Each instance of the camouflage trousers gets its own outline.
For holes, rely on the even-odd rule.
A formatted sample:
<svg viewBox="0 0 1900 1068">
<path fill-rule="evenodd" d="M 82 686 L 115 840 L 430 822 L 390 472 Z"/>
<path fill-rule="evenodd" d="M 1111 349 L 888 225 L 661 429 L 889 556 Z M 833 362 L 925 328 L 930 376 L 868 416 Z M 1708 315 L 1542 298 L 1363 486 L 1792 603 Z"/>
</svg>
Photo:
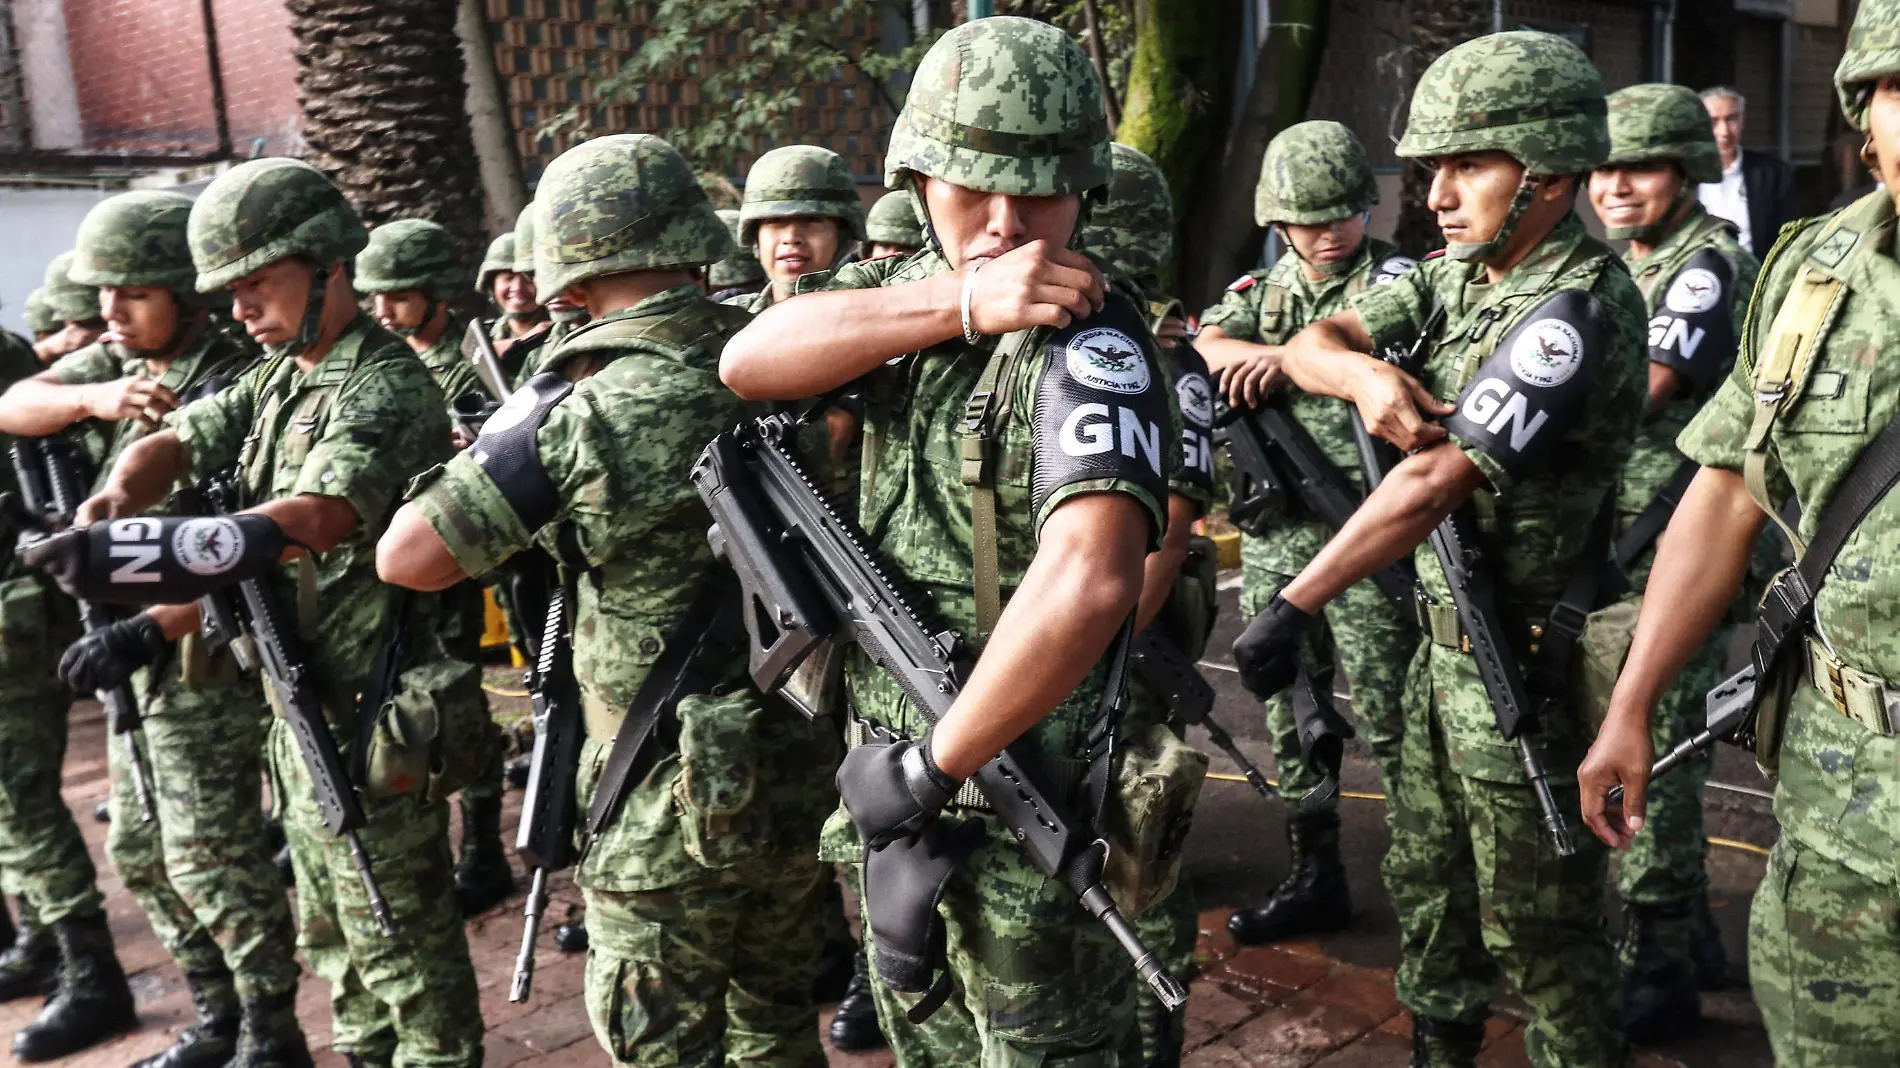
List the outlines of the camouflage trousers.
<svg viewBox="0 0 1900 1068">
<path fill-rule="evenodd" d="M 898 994 L 880 981 L 872 985 L 881 1025 L 898 1064 L 911 1068 L 1110 1068 L 1139 1065 L 1141 1039 L 1136 1016 L 1136 977 L 1127 956 L 1104 927 L 1086 913 L 1063 882 L 1043 878 L 1001 823 L 992 816 L 952 809 L 952 816 L 978 815 L 987 825 L 987 838 L 948 883 L 938 909 L 946 924 L 948 955 L 955 989 L 948 1001 L 922 1024 L 910 1024 L 903 1014 L 918 997 Z M 875 938 L 866 927 L 866 944 L 875 971 Z"/>
<path fill-rule="evenodd" d="M 345 839 L 328 831 L 318 808 L 311 783 L 288 723 L 275 718 L 270 729 L 269 761 L 297 880 L 298 943 L 313 971 L 330 983 L 335 1051 L 354 1054 L 369 1065 L 399 1068 L 479 1068 L 483 1054 L 483 1029 L 477 987 L 452 878 L 447 805 L 412 794 L 364 802 L 367 825 L 357 831 L 394 918 L 397 934 L 388 938 L 379 931 Z"/>
<path fill-rule="evenodd" d="M 299 977 L 290 909 L 281 878 L 271 860 L 261 808 L 262 752 L 270 718 L 254 680 L 241 680 L 231 685 L 195 692 L 173 681 L 145 702 L 144 729 L 136 736 L 151 773 L 156 820 L 143 822 L 121 737 L 108 737 L 112 781 L 107 852 L 123 884 L 144 909 L 158 937 L 184 974 L 201 976 L 229 970 L 240 998 L 251 999 L 294 991 Z"/>
<path fill-rule="evenodd" d="M 1618 888 L 1623 902 L 1634 905 L 1665 905 L 1687 901 L 1707 891 L 1705 864 L 1707 849 L 1703 826 L 1702 791 L 1712 772 L 1713 753 L 1709 751 L 1649 785 L 1644 827 L 1619 859 Z M 1705 694 L 1720 681 L 1732 632 L 1723 628 L 1695 655 L 1657 705 L 1652 722 L 1652 739 L 1658 756 L 1706 725 Z"/>
<path fill-rule="evenodd" d="M 15 658 L 10 648 L 0 669 L 7 681 L 0 695 L 0 788 L 0 870 L 6 871 L 6 891 L 19 896 L 39 923 L 50 924 L 71 916 L 97 914 L 104 900 L 96 885 L 96 871 L 80 831 L 61 794 L 62 766 L 67 744 L 70 695 L 53 677 L 49 668 L 57 659 L 57 650 L 38 650 L 37 659 Z"/>
<path fill-rule="evenodd" d="M 1418 630 L 1370 580 L 1353 586 L 1327 606 L 1320 617 L 1301 637 L 1304 668 L 1323 694 L 1332 694 L 1335 658 L 1349 679 L 1352 707 L 1361 736 L 1369 744 L 1388 790 L 1396 779 L 1404 718 L 1402 698 L 1407 669 L 1419 639 Z M 1283 795 L 1296 800 L 1320 785 L 1320 777 L 1307 770 L 1303 762 L 1290 695 L 1283 693 L 1265 702 L 1267 725 L 1272 736 L 1276 770 Z M 1243 554 L 1242 615 L 1249 620 L 1263 610 L 1272 594 L 1293 580 L 1293 576 L 1264 566 Z M 1320 810 L 1336 810 L 1339 798 L 1333 797 Z"/>
<path fill-rule="evenodd" d="M 1574 785 L 1552 783 L 1578 847 L 1573 857 L 1558 857 L 1542 825 L 1539 809 L 1526 783 L 1491 781 L 1459 774 L 1451 763 L 1431 692 L 1428 652 L 1420 652 L 1406 689 L 1407 719 L 1400 772 L 1387 815 L 1393 838 L 1382 869 L 1401 929 L 1402 958 L 1396 977 L 1398 998 L 1416 1014 L 1461 1021 L 1481 1019 L 1506 977 L 1537 1014 L 1525 1033 L 1529 1061 L 1538 1068 L 1602 1068 L 1630 1063 L 1615 1005 L 1616 965 L 1600 907 L 1607 851 L 1581 824 Z"/>
</svg>

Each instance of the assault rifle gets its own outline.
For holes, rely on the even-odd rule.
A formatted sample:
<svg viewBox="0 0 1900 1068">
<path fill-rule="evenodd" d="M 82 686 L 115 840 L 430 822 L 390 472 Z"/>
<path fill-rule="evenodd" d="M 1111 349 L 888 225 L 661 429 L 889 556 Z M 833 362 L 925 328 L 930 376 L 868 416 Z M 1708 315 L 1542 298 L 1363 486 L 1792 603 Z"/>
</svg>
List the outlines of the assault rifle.
<svg viewBox="0 0 1900 1068">
<path fill-rule="evenodd" d="M 77 465 L 69 443 L 59 438 L 17 438 L 10 451 L 23 505 L 39 523 L 48 528 L 70 523 L 84 497 Z M 143 723 L 138 703 L 129 680 L 96 692 L 106 714 L 109 732 L 122 740 L 141 822 L 149 823 L 156 818 L 151 772 L 138 742 Z M 77 600 L 82 626 L 87 634 L 101 630 L 115 622 L 111 610 L 84 600 Z"/>
<path fill-rule="evenodd" d="M 466 335 L 472 344 L 470 359 L 483 386 L 493 400 L 503 403 L 512 392 L 507 375 L 502 365 L 498 354 L 487 332 L 488 324 L 476 317 L 468 324 Z"/>
<path fill-rule="evenodd" d="M 1705 698 L 1705 727 L 1674 746 L 1653 763 L 1650 772 L 1650 781 L 1667 774 L 1724 740 L 1745 747 L 1754 746 L 1753 729 L 1756 707 L 1756 689 L 1761 668 L 1752 662 L 1708 692 Z M 1625 788 L 1619 785 L 1608 791 L 1610 805 L 1621 805 Z"/>
<path fill-rule="evenodd" d="M 530 996 L 535 964 L 535 944 L 547 899 L 548 876 L 575 863 L 574 835 L 577 813 L 576 781 L 585 727 L 566 625 L 566 590 L 556 585 L 547 599 L 544 625 L 528 680 L 533 704 L 535 737 L 516 845 L 517 852 L 534 871 L 524 911 L 524 930 L 509 996 L 510 1002 L 523 1002 Z"/>
<path fill-rule="evenodd" d="M 854 642 L 895 680 L 924 717 L 934 721 L 949 711 L 968 672 L 961 637 L 951 630 L 928 630 L 911 601 L 898 589 L 854 522 L 839 515 L 795 458 L 798 419 L 787 413 L 750 421 L 713 439 L 692 469 L 692 478 L 716 523 L 709 535 L 715 554 L 730 562 L 742 587 L 752 680 L 763 692 L 777 692 L 803 661 L 829 641 Z M 1030 764 L 1011 746 L 981 768 L 973 778 L 1040 873 L 1064 881 L 1134 960 L 1135 968 L 1162 1003 L 1172 1009 L 1185 1003 L 1187 991 L 1143 944 L 1101 883 L 1106 844 L 1077 822 L 1065 803 L 1043 791 Z"/>
</svg>

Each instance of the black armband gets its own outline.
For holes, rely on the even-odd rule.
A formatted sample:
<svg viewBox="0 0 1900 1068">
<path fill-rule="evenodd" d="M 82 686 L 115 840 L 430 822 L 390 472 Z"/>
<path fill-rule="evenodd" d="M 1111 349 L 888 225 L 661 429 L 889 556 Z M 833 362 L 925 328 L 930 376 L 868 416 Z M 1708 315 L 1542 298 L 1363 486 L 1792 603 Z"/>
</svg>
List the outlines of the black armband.
<svg viewBox="0 0 1900 1068">
<path fill-rule="evenodd" d="M 1735 300 L 1733 270 L 1728 260 L 1713 248 L 1705 248 L 1687 261 L 1670 282 L 1648 325 L 1648 360 L 1674 369 L 1700 389 L 1709 387 L 1727 373 L 1735 357 L 1737 345 L 1733 314 Z"/>
<path fill-rule="evenodd" d="M 1383 259 L 1374 266 L 1368 277 L 1368 286 L 1378 286 L 1389 282 L 1407 273 L 1417 265 L 1418 261 L 1410 257 L 1399 254 L 1394 254 Z"/>
<path fill-rule="evenodd" d="M 1204 361 L 1190 345 L 1183 343 L 1165 351 L 1165 357 L 1173 377 L 1173 387 L 1182 419 L 1181 438 L 1183 457 L 1182 480 L 1206 490 L 1211 500 L 1213 492 L 1213 451 L 1214 389 Z"/>
<path fill-rule="evenodd" d="M 225 516 L 161 517 L 142 516 L 106 521 L 70 530 L 32 545 L 23 555 L 25 562 L 50 574 L 71 596 L 94 603 L 140 605 L 188 603 L 232 584 L 262 575 L 278 563 L 288 543 L 277 523 L 265 514 L 243 513 Z"/>
<path fill-rule="evenodd" d="M 1604 306 L 1586 290 L 1567 290 L 1551 296 L 1523 316 L 1499 342 L 1459 398 L 1457 410 L 1444 424 L 1458 440 L 1487 454 L 1513 478 L 1534 472 L 1581 416 L 1589 400 L 1591 383 L 1605 355 L 1602 350 L 1609 332 Z"/>
<path fill-rule="evenodd" d="M 469 454 L 486 471 L 526 529 L 534 532 L 547 524 L 554 516 L 559 505 L 557 491 L 539 456 L 537 435 L 549 412 L 575 388 L 572 382 L 557 374 L 546 372 L 535 375 L 515 390 L 501 407 L 487 418 Z"/>
</svg>

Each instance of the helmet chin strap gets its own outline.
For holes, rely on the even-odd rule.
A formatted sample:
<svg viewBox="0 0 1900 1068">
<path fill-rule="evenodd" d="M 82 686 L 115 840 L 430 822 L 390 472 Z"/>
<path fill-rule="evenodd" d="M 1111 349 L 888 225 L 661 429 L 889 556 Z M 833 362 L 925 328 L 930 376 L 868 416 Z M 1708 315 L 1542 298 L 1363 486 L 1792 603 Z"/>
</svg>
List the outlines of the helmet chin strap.
<svg viewBox="0 0 1900 1068">
<path fill-rule="evenodd" d="M 1510 240 L 1544 181 L 1544 176 L 1532 174 L 1527 168 L 1521 178 L 1505 217 L 1492 237 L 1482 242 L 1447 242 L 1446 258 L 1464 262 L 1482 262 L 1490 260 L 1503 250 Z"/>
<path fill-rule="evenodd" d="M 1693 195 L 1689 183 L 1685 180 L 1667 208 L 1656 222 L 1644 225 L 1626 226 L 1609 226 L 1605 228 L 1606 237 L 1611 240 L 1629 240 L 1648 246 L 1654 246 L 1677 224 L 1683 208 Z"/>
<path fill-rule="evenodd" d="M 273 358 L 283 356 L 297 357 L 314 345 L 320 336 L 322 319 L 326 305 L 328 284 L 335 265 L 319 266 L 313 274 L 303 316 L 297 332 L 291 339 L 281 343 L 263 345 L 266 355 Z"/>
<path fill-rule="evenodd" d="M 444 302 L 430 296 L 421 322 L 413 326 L 391 326 L 385 327 L 389 332 L 402 339 L 409 340 L 419 335 L 425 326 L 433 320 L 439 308 L 443 306 Z"/>
</svg>

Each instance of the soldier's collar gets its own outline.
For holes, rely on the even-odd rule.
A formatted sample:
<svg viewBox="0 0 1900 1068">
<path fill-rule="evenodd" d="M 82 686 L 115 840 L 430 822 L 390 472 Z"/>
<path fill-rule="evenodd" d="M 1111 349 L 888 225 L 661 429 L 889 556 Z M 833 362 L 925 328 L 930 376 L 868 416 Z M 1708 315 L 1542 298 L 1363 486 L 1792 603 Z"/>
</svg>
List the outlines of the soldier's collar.
<svg viewBox="0 0 1900 1068">
<path fill-rule="evenodd" d="M 1501 278 L 1493 288 L 1494 293 L 1509 294 L 1542 291 L 1551 279 L 1563 272 L 1583 243 L 1591 239 L 1576 211 L 1572 210 L 1565 214 L 1545 237 L 1528 255 Z"/>
<path fill-rule="evenodd" d="M 355 369 L 372 325 L 368 317 L 359 311 L 320 359 L 304 376 L 303 385 L 313 387 L 327 386 L 342 383 Z M 391 336 L 391 340 L 402 347 L 405 352 L 409 351 L 407 344 Z"/>
<path fill-rule="evenodd" d="M 1652 250 L 1648 256 L 1628 264 L 1633 274 L 1641 275 L 1668 266 L 1677 254 L 1686 249 L 1700 247 L 1711 234 L 1724 229 L 1734 231 L 1733 224 L 1709 213 L 1699 202 L 1691 201 L 1690 209 L 1685 216 Z"/>
</svg>

